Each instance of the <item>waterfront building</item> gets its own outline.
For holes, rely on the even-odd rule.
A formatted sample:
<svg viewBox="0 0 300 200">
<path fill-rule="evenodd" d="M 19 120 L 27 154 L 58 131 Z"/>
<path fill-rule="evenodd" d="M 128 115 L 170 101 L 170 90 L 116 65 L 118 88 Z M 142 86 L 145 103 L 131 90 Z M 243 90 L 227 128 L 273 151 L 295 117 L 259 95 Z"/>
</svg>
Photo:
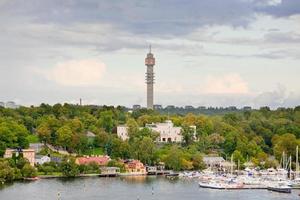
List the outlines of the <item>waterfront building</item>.
<svg viewBox="0 0 300 200">
<path fill-rule="evenodd" d="M 99 168 L 101 169 L 101 175 L 104 176 L 108 177 L 111 176 L 118 176 L 120 173 L 120 168 L 118 167 L 103 167 Z"/>
<path fill-rule="evenodd" d="M 220 167 L 221 163 L 225 162 L 225 159 L 223 157 L 215 156 L 204 156 L 203 158 L 203 162 L 206 164 L 207 168 L 213 168 L 218 167 L 216 168 Z"/>
<path fill-rule="evenodd" d="M 76 158 L 76 164 L 81 165 L 85 165 L 93 163 L 95 163 L 101 166 L 103 166 L 107 165 L 110 160 L 110 157 L 108 156 L 90 156 L 92 157 L 86 156 L 88 157 L 80 157 Z"/>
<path fill-rule="evenodd" d="M 236 168 L 236 164 L 234 162 L 224 161 L 225 162 L 221 162 L 219 168 L 219 170 L 222 170 L 224 172 L 229 172 L 233 169 Z"/>
<path fill-rule="evenodd" d="M 22 154 L 24 159 L 25 157 L 29 162 L 31 166 L 34 166 L 35 162 L 35 150 L 33 149 L 6 149 L 4 156 L 4 158 L 12 158 L 14 154 L 18 157 L 21 153 Z"/>
<path fill-rule="evenodd" d="M 126 160 L 125 162 L 124 160 L 125 168 L 126 172 L 131 173 L 145 175 L 147 174 L 146 168 L 143 163 L 138 160 Z"/>
<path fill-rule="evenodd" d="M 146 170 L 148 175 L 156 175 L 157 173 L 157 167 L 155 166 L 146 166 Z"/>
</svg>

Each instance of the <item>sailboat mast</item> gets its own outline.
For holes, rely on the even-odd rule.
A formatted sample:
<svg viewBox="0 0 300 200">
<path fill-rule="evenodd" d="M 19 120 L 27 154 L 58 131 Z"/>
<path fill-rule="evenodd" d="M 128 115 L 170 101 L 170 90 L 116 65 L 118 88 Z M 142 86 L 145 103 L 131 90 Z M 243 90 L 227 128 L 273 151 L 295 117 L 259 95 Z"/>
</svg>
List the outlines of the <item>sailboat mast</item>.
<svg viewBox="0 0 300 200">
<path fill-rule="evenodd" d="M 233 153 L 231 156 L 231 176 L 233 173 Z"/>
<path fill-rule="evenodd" d="M 296 169 L 295 178 L 298 178 L 299 168 L 298 154 L 299 150 L 298 145 L 296 148 Z"/>
<path fill-rule="evenodd" d="M 291 167 L 292 161 L 292 156 L 290 154 L 289 161 L 289 177 L 291 180 L 291 169 L 292 171 Z"/>
<path fill-rule="evenodd" d="M 239 176 L 240 163 L 240 160 L 238 160 L 238 172 L 237 172 Z"/>
</svg>

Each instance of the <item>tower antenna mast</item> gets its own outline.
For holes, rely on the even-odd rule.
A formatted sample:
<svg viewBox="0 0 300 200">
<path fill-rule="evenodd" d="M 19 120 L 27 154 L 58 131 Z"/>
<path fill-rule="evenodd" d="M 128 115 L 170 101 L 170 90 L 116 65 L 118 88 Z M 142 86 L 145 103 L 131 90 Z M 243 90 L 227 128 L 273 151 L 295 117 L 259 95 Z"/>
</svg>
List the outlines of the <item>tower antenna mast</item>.
<svg viewBox="0 0 300 200">
<path fill-rule="evenodd" d="M 151 52 L 151 43 L 149 46 L 149 53 L 148 53 L 146 58 L 145 59 L 145 64 L 147 68 L 146 75 L 147 93 L 147 108 L 149 109 L 153 109 L 153 102 L 154 96 L 153 92 L 154 88 L 154 70 L 155 60 L 154 56 Z"/>
</svg>

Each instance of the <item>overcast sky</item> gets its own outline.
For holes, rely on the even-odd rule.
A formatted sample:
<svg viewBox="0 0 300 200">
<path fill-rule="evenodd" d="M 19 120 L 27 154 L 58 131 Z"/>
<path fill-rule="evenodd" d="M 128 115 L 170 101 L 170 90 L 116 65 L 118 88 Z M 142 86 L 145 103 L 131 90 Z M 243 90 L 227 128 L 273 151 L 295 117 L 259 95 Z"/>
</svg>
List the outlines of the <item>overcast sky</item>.
<svg viewBox="0 0 300 200">
<path fill-rule="evenodd" d="M 155 104 L 169 105 L 220 106 L 251 106 L 256 107 L 268 105 L 272 107 L 287 106 L 295 106 L 300 104 L 300 0 L 155 0 L 151 1 L 129 0 L 0 0 L 0 101 L 12 100 L 23 105 L 39 104 L 43 102 L 51 104 L 67 102 L 76 103 L 82 98 L 84 104 L 101 104 L 130 106 L 134 104 L 146 105 L 146 93 L 144 60 L 150 43 L 157 63 L 154 69 L 156 74 L 155 95 Z"/>
</svg>

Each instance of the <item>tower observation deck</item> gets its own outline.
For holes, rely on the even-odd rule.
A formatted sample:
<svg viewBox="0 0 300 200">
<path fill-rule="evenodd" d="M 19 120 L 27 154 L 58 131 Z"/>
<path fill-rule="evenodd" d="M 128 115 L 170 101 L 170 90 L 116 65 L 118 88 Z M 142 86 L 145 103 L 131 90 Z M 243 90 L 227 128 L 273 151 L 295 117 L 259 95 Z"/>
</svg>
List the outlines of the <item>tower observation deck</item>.
<svg viewBox="0 0 300 200">
<path fill-rule="evenodd" d="M 146 75 L 147 93 L 147 108 L 149 109 L 153 109 L 153 101 L 154 97 L 153 93 L 154 79 L 154 69 L 153 69 L 155 64 L 155 60 L 154 56 L 151 52 L 151 45 L 149 48 L 149 53 L 148 53 L 146 58 L 145 59 L 145 64 L 147 67 Z"/>
</svg>

